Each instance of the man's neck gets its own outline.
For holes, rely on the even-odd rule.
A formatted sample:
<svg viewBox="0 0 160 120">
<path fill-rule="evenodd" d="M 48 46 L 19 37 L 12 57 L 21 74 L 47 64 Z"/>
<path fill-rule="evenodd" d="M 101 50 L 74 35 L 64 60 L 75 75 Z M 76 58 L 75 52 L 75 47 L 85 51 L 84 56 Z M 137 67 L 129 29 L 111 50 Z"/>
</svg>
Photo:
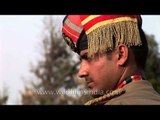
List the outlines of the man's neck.
<svg viewBox="0 0 160 120">
<path fill-rule="evenodd" d="M 134 75 L 144 75 L 144 70 L 141 69 L 134 65 L 133 66 L 125 67 L 123 71 L 122 75 L 119 80 L 117 85 L 124 81 L 127 77 Z"/>
</svg>

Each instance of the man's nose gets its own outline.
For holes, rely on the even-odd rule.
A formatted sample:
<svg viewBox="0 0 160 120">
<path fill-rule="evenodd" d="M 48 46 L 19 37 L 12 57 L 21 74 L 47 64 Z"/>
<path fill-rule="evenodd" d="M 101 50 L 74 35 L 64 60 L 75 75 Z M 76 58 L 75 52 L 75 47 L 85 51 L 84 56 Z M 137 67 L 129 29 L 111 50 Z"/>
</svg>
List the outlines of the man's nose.
<svg viewBox="0 0 160 120">
<path fill-rule="evenodd" d="M 84 61 L 82 60 L 78 74 L 78 75 L 80 78 L 84 78 L 88 76 L 89 71 L 88 70 L 89 66 L 86 61 Z"/>
</svg>

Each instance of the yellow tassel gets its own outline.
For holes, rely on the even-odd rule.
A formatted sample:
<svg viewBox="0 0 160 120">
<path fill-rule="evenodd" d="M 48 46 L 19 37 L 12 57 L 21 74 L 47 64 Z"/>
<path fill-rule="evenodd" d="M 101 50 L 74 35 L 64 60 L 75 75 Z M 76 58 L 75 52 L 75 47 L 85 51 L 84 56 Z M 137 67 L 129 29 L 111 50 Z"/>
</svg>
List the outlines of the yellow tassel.
<svg viewBox="0 0 160 120">
<path fill-rule="evenodd" d="M 88 53 L 89 57 L 94 57 L 95 54 L 100 53 L 100 54 L 105 52 L 106 51 L 113 50 L 114 48 L 113 36 L 116 40 L 115 41 L 115 47 L 116 47 L 120 44 L 124 44 L 128 46 L 128 47 L 133 46 L 139 46 L 143 43 L 141 41 L 138 27 L 137 22 L 131 21 L 122 21 L 124 22 L 119 22 L 108 25 L 105 25 L 98 28 L 94 30 L 87 35 L 88 43 Z"/>
</svg>

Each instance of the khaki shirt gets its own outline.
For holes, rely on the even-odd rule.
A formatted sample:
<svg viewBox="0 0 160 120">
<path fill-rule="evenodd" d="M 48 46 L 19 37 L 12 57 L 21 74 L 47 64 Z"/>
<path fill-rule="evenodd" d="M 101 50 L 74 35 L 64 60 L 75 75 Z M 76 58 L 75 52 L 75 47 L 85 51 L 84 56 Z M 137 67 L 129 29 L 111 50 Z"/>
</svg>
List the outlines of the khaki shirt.
<svg viewBox="0 0 160 120">
<path fill-rule="evenodd" d="M 160 105 L 160 95 L 153 89 L 152 84 L 145 80 L 141 80 L 139 81 L 132 82 L 128 84 L 126 84 L 123 88 L 125 89 L 125 93 L 121 95 L 114 98 L 113 98 L 105 103 L 105 105 Z"/>
</svg>

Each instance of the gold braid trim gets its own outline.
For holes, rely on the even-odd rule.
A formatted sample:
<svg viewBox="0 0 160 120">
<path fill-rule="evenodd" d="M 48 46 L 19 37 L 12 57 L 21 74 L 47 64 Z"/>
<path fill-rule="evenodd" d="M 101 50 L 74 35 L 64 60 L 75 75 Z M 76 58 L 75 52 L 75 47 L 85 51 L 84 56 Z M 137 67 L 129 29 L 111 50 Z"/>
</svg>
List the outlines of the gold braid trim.
<svg viewBox="0 0 160 120">
<path fill-rule="evenodd" d="M 133 46 L 139 46 L 143 43 L 141 41 L 138 27 L 137 22 L 133 21 L 121 21 L 123 22 L 118 22 L 111 24 L 104 25 L 97 28 L 87 34 L 88 44 L 88 53 L 89 57 L 94 57 L 94 55 L 98 53 L 102 53 L 106 51 L 112 50 L 120 44 L 124 44 L 128 46 L 128 47 Z M 114 46 L 113 38 L 115 38 L 115 44 Z"/>
<path fill-rule="evenodd" d="M 96 103 L 100 102 L 104 100 L 108 100 L 116 96 L 120 95 L 125 92 L 125 89 L 124 88 L 120 88 L 120 89 L 115 90 L 110 93 L 109 93 L 98 98 L 96 98 L 85 103 L 84 105 L 92 105 Z"/>
</svg>

